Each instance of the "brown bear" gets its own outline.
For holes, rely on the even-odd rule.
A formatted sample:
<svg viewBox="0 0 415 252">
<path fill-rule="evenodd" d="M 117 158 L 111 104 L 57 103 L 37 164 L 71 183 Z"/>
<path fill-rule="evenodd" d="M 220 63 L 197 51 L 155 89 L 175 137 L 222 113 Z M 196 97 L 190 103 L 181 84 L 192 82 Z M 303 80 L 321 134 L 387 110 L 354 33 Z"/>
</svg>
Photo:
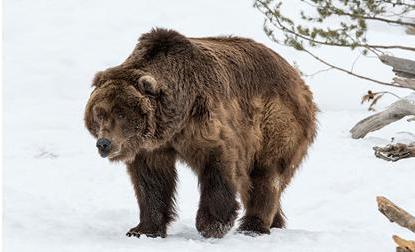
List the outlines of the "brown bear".
<svg viewBox="0 0 415 252">
<path fill-rule="evenodd" d="M 285 224 L 280 202 L 281 195 L 299 166 L 316 134 L 316 106 L 313 101 L 312 94 L 295 69 L 276 53 L 267 47 L 250 39 L 230 36 L 224 37 L 188 38 L 173 30 L 157 28 L 141 36 L 131 55 L 120 65 L 97 73 L 93 82 L 94 89 L 86 106 L 85 123 L 88 130 L 98 140 L 96 145 L 101 156 L 113 161 L 124 161 L 132 181 L 140 210 L 140 223 L 128 232 L 128 236 L 166 237 L 166 226 L 175 218 L 174 199 L 177 176 L 175 164 L 178 159 L 188 164 L 198 176 L 200 189 L 200 201 L 196 219 L 196 228 L 204 237 L 221 238 L 232 228 L 239 208 L 238 195 L 245 209 L 238 231 L 249 234 L 269 234 L 271 228 L 282 228 Z"/>
</svg>

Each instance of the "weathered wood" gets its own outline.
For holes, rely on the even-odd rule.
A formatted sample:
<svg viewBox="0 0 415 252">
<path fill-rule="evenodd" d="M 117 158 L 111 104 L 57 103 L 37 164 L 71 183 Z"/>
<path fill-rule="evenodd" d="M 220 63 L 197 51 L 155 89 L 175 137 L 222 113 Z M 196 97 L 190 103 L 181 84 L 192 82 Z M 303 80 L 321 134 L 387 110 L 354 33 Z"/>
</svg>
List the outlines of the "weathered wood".
<svg viewBox="0 0 415 252">
<path fill-rule="evenodd" d="M 377 199 L 378 208 L 380 212 L 384 215 L 392 222 L 394 222 L 401 226 L 410 230 L 415 233 L 415 217 L 396 205 L 386 198 L 382 196 L 378 196 Z"/>
<path fill-rule="evenodd" d="M 403 87 L 415 90 L 415 79 L 411 79 L 395 77 L 393 80 L 393 84 L 399 87 Z"/>
<path fill-rule="evenodd" d="M 415 157 L 415 143 L 411 144 L 408 144 L 398 143 L 396 144 L 390 144 L 384 147 L 372 147 L 375 151 L 375 156 L 379 158 L 383 159 L 387 161 L 392 161 L 394 162 L 402 159 L 407 158 Z"/>
<path fill-rule="evenodd" d="M 394 234 L 393 239 L 398 246 L 397 249 L 397 251 L 414 252 L 415 252 L 415 241 L 406 240 Z M 401 250 L 398 250 L 399 249 Z"/>
<path fill-rule="evenodd" d="M 384 111 L 377 113 L 362 120 L 357 123 L 350 131 L 352 134 L 352 138 L 357 139 L 365 137 L 369 133 L 378 130 L 391 123 L 399 120 L 406 116 L 415 115 L 415 95 L 412 95 L 399 100 L 392 104 Z"/>
<path fill-rule="evenodd" d="M 408 249 L 400 247 L 397 247 L 396 250 L 396 252 L 415 252 Z"/>
<path fill-rule="evenodd" d="M 415 61 L 414 61 L 407 59 L 400 58 L 384 54 L 384 55 L 379 56 L 380 61 L 385 64 L 393 67 L 393 71 L 397 76 L 405 78 L 415 78 Z"/>
</svg>

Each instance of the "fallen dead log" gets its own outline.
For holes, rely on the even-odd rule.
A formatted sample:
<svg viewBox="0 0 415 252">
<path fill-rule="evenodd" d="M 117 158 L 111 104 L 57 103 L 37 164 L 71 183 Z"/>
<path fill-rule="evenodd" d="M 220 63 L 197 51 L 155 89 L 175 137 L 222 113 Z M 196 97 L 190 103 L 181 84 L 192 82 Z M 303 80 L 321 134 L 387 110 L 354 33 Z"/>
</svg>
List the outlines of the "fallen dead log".
<svg viewBox="0 0 415 252">
<path fill-rule="evenodd" d="M 391 123 L 399 120 L 406 116 L 415 115 L 415 94 L 412 95 L 399 100 L 392 104 L 384 111 L 377 113 L 362 120 L 357 123 L 350 131 L 352 134 L 352 138 L 357 139 L 365 137 L 369 133 L 378 130 Z"/>
<path fill-rule="evenodd" d="M 406 88 L 415 90 L 415 61 L 407 59 L 401 58 L 396 57 L 384 54 L 384 55 L 379 56 L 380 61 L 385 64 L 393 67 L 393 72 L 398 76 L 394 78 L 392 83 L 394 86 Z"/>
<path fill-rule="evenodd" d="M 393 67 L 393 71 L 397 76 L 405 78 L 415 78 L 415 61 L 407 59 L 400 58 L 388 55 L 382 55 L 378 57 L 381 61 L 381 62 L 385 64 Z"/>
<path fill-rule="evenodd" d="M 395 144 L 390 144 L 384 147 L 372 147 L 375 152 L 375 156 L 379 158 L 383 159 L 387 161 L 393 161 L 393 162 L 397 161 L 401 159 L 415 157 L 415 143 L 411 144 L 408 144 L 399 143 Z"/>
<path fill-rule="evenodd" d="M 386 198 L 382 196 L 378 196 L 377 198 L 378 208 L 380 212 L 384 215 L 392 222 L 394 222 L 401 226 L 410 230 L 415 233 L 415 217 L 396 205 Z"/>
<path fill-rule="evenodd" d="M 415 89 L 415 79 L 402 78 L 396 77 L 393 80 L 393 85 L 394 85 L 398 87 L 402 87 L 411 89 Z"/>
<path fill-rule="evenodd" d="M 396 205 L 386 198 L 382 196 L 377 197 L 378 208 L 380 212 L 384 215 L 392 222 L 394 222 L 401 226 L 410 230 L 415 233 L 415 217 Z M 415 252 L 415 241 L 406 240 L 394 234 L 393 239 L 398 246 L 396 250 L 398 252 Z"/>
</svg>

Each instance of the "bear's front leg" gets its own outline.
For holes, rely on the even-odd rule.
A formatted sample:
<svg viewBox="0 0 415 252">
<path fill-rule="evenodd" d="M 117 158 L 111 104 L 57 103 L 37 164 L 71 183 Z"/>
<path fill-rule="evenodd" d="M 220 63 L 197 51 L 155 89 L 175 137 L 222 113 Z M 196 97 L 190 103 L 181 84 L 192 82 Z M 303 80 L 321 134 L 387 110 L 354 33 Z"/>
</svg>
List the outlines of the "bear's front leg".
<svg viewBox="0 0 415 252">
<path fill-rule="evenodd" d="M 166 233 L 167 225 L 175 218 L 174 202 L 174 198 L 177 176 L 175 167 L 176 155 L 174 151 L 170 150 L 156 150 L 152 152 L 148 152 L 137 154 L 133 162 L 127 165 L 129 174 L 134 187 L 135 192 L 140 210 L 140 223 L 135 227 L 130 229 L 126 235 L 131 236 L 140 237 L 140 235 L 145 235 L 149 237 L 166 237 Z"/>
<path fill-rule="evenodd" d="M 221 149 L 215 149 L 209 153 L 205 164 L 199 172 L 199 181 L 201 192 L 199 208 L 196 219 L 196 228 L 205 238 L 222 238 L 232 227 L 237 216 L 237 212 L 239 205 L 236 200 L 236 189 L 234 183 L 232 174 L 234 170 L 230 163 L 226 161 L 225 156 Z"/>
</svg>

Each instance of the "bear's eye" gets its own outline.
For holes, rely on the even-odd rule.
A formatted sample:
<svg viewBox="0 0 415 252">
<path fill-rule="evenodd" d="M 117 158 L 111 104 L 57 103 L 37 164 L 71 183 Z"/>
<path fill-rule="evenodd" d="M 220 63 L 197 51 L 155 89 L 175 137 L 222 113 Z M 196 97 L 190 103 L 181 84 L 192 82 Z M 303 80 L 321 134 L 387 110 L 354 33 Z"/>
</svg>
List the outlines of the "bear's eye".
<svg viewBox="0 0 415 252">
<path fill-rule="evenodd" d="M 100 112 L 96 114 L 96 116 L 98 120 L 103 120 L 105 116 L 105 114 L 101 112 Z"/>
<path fill-rule="evenodd" d="M 122 110 L 116 107 L 116 108 L 113 109 L 112 112 L 118 119 L 124 119 L 125 117 L 125 115 Z"/>
<path fill-rule="evenodd" d="M 105 110 L 103 110 L 103 109 L 99 107 L 95 107 L 93 111 L 95 118 L 99 121 L 101 121 L 105 119 L 106 115 Z"/>
</svg>

